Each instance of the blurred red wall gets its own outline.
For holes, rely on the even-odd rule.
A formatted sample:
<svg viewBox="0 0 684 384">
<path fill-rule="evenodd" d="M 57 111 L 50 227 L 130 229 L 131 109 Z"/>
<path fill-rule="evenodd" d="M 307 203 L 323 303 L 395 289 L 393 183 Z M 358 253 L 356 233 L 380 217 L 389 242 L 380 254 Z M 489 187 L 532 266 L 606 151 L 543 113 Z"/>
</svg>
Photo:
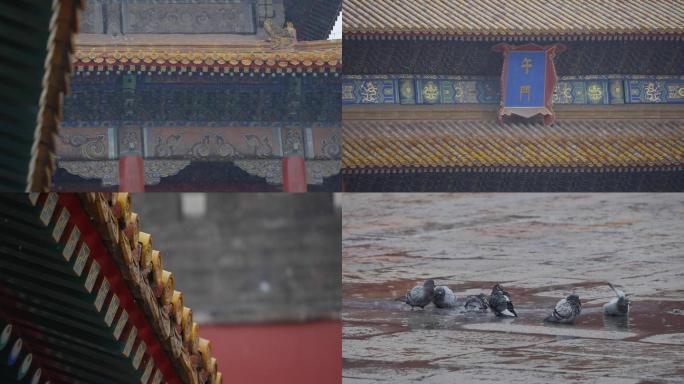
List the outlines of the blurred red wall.
<svg viewBox="0 0 684 384">
<path fill-rule="evenodd" d="M 201 337 L 211 340 L 212 354 L 218 359 L 219 369 L 223 374 L 223 382 L 227 384 L 240 384 L 244 383 L 255 384 L 265 383 L 292 384 L 341 384 L 342 362 L 341 321 L 319 321 L 318 322 L 253 325 L 202 325 L 200 329 Z"/>
</svg>

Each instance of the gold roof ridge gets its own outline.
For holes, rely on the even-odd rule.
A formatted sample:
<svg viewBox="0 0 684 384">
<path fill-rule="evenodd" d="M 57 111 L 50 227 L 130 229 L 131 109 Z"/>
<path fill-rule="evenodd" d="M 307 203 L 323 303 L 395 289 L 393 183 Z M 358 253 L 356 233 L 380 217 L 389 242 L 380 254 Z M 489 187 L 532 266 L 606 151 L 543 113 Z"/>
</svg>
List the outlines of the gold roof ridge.
<svg viewBox="0 0 684 384">
<path fill-rule="evenodd" d="M 328 41 L 298 42 L 287 48 L 271 48 L 268 42 L 258 42 L 254 44 L 226 45 L 176 45 L 156 46 L 134 45 L 130 44 L 122 45 L 101 44 L 93 45 L 82 45 L 77 48 L 74 57 L 75 65 L 113 65 L 146 64 L 164 66 L 183 66 L 198 65 L 221 66 L 278 67 L 313 67 L 336 68 L 341 67 L 342 53 L 342 45 L 341 40 Z"/>
</svg>

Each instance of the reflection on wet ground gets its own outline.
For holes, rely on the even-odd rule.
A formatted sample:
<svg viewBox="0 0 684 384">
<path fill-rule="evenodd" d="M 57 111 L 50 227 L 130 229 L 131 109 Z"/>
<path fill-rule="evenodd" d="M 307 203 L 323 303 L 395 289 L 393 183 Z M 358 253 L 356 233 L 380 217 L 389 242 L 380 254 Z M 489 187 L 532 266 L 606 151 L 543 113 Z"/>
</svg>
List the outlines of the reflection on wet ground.
<svg viewBox="0 0 684 384">
<path fill-rule="evenodd" d="M 487 196 L 477 195 L 420 195 L 420 199 L 406 195 L 345 195 L 343 201 L 344 218 L 343 257 L 344 383 L 399 382 L 455 383 L 460 382 L 523 382 L 528 383 L 573 382 L 623 383 L 684 382 L 684 235 L 684 196 L 678 195 L 552 195 L 506 195 Z M 494 282 L 501 282 L 513 298 L 519 318 L 499 319 L 491 313 L 468 313 L 463 308 L 439 309 L 429 305 L 423 311 L 394 300 L 428 277 L 453 288 L 462 303 L 467 295 L 489 292 Z M 542 323 L 557 301 L 574 291 L 582 298 L 583 313 L 574 325 L 553 325 Z M 629 294 L 633 304 L 628 318 L 605 317 L 601 307 L 614 296 L 606 282 L 615 283 Z"/>
<path fill-rule="evenodd" d="M 676 314 L 677 310 L 684 307 L 684 301 L 635 301 L 628 317 L 603 316 L 601 306 L 583 306 L 582 315 L 573 326 L 543 324 L 543 319 L 550 314 L 556 301 L 546 298 L 542 298 L 536 303 L 525 302 L 523 306 L 516 303 L 518 318 L 504 319 L 498 318 L 490 312 L 486 313 L 467 311 L 461 306 L 451 309 L 444 309 L 428 306 L 424 310 L 412 309 L 407 305 L 393 300 L 344 300 L 343 304 L 346 323 L 372 328 L 380 324 L 383 330 L 390 329 L 398 332 L 425 329 L 461 329 L 467 325 L 490 323 L 505 324 L 512 329 L 518 326 L 544 326 L 563 330 L 572 329 L 625 333 L 621 339 L 636 340 L 664 333 L 670 333 L 676 330 L 684 331 L 684 315 Z M 348 335 L 349 338 L 364 338 L 365 336 Z M 514 288 L 510 290 L 515 301 Z M 458 300 L 461 305 L 465 300 Z"/>
</svg>

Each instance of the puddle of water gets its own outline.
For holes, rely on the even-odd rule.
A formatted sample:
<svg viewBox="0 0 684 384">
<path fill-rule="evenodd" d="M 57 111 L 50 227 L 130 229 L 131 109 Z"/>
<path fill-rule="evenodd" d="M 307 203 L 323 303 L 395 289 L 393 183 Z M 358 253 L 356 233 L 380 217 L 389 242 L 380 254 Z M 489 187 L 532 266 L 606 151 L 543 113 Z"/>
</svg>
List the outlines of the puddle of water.
<svg viewBox="0 0 684 384">
<path fill-rule="evenodd" d="M 555 289 L 561 287 L 525 288 L 505 287 L 510 292 L 519 317 L 512 319 L 499 319 L 491 313 L 468 312 L 462 306 L 466 297 L 459 292 L 488 292 L 483 288 L 491 285 L 487 283 L 478 282 L 474 288 L 471 283 L 460 284 L 452 287 L 459 296 L 459 306 L 451 309 L 441 309 L 430 305 L 423 310 L 415 309 L 401 302 L 387 297 L 398 298 L 410 288 L 422 282 L 414 280 L 398 280 L 391 283 L 374 284 L 370 283 L 343 284 L 343 320 L 371 326 L 387 324 L 407 331 L 413 329 L 457 329 L 466 324 L 500 322 L 507 321 L 519 326 L 555 327 L 554 325 L 544 324 L 543 320 L 552 310 L 558 298 L 534 295 L 542 290 Z M 621 338 L 633 340 L 666 333 L 684 333 L 684 317 L 683 313 L 684 301 L 660 300 L 633 300 L 629 317 L 618 317 L 604 316 L 602 310 L 602 302 L 583 306 L 582 314 L 573 325 L 565 326 L 580 330 L 630 333 Z M 593 287 L 603 283 L 585 282 L 571 286 L 564 286 L 569 293 L 572 287 Z"/>
<path fill-rule="evenodd" d="M 353 368 L 366 368 L 370 367 L 381 368 L 385 368 L 390 367 L 394 369 L 413 369 L 430 368 L 430 362 L 423 360 L 395 361 L 391 362 L 370 360 L 347 359 L 343 359 L 343 366 L 348 369 Z"/>
<path fill-rule="evenodd" d="M 636 336 L 635 333 L 621 331 L 599 330 L 595 330 L 565 325 L 520 325 L 520 324 L 497 322 L 499 323 L 479 324 L 465 324 L 462 328 L 470 330 L 488 331 L 514 333 L 532 334 L 539 335 L 549 335 L 573 338 L 593 338 L 611 340 L 621 340 Z"/>
<path fill-rule="evenodd" d="M 405 382 L 410 380 L 439 383 L 486 381 L 603 383 L 682 382 L 684 355 L 684 294 L 682 266 L 684 195 L 662 195 L 655 199 L 650 195 L 534 194 L 460 195 L 457 200 L 448 195 L 394 195 L 345 196 L 344 200 L 343 255 L 343 306 L 345 373 L 390 382 Z M 490 292 L 495 278 L 510 292 L 519 318 L 499 319 L 491 313 L 468 313 L 462 308 L 413 310 L 394 299 L 429 277 L 450 286 L 463 302 L 467 295 Z M 558 301 L 572 292 L 578 293 L 583 303 L 582 315 L 574 325 L 553 325 L 542 323 Z M 605 283 L 609 280 L 631 295 L 633 306 L 628 318 L 603 317 L 601 306 L 614 296 Z"/>
</svg>

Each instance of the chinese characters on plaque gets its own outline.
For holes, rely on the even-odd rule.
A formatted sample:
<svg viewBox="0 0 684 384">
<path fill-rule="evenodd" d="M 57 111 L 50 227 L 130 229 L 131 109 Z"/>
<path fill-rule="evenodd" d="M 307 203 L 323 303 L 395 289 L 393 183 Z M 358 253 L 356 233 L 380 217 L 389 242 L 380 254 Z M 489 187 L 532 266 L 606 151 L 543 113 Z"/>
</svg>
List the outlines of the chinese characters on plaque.
<svg viewBox="0 0 684 384">
<path fill-rule="evenodd" d="M 517 116 L 528 119 L 538 115 L 542 116 L 545 124 L 549 125 L 553 123 L 554 117 L 552 106 L 552 99 L 553 89 L 557 80 L 553 60 L 556 54 L 566 50 L 563 45 L 542 46 L 531 44 L 520 46 L 513 46 L 506 44 L 500 44 L 494 47 L 494 51 L 503 52 L 504 60 L 501 82 L 501 101 L 499 111 L 499 120 L 503 123 L 505 117 Z"/>
</svg>

